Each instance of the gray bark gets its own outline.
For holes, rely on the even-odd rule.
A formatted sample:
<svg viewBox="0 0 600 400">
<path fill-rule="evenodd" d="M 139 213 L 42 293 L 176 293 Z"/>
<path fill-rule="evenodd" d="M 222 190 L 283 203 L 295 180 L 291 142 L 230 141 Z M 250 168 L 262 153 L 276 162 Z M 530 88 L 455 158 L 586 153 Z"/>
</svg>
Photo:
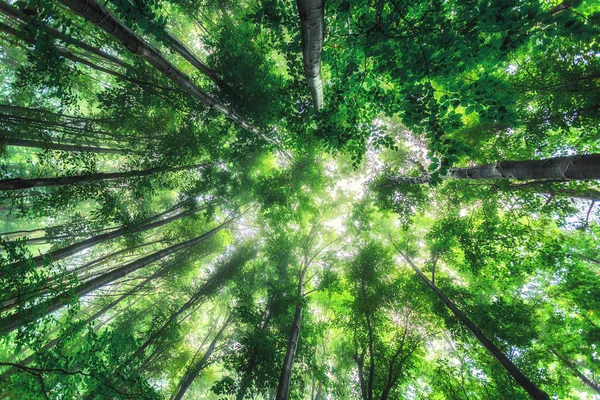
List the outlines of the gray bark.
<svg viewBox="0 0 600 400">
<path fill-rule="evenodd" d="M 162 226 L 187 216 L 192 215 L 206 207 L 199 207 L 193 209 L 184 211 L 170 217 L 153 221 L 157 216 L 149 219 L 134 227 L 125 226 L 107 233 L 94 236 L 90 238 L 53 251 L 49 253 L 31 258 L 33 262 L 37 266 L 42 266 L 46 260 L 50 260 L 51 262 L 55 262 L 77 253 L 93 246 L 122 236 L 126 234 L 132 234 L 141 232 Z"/>
<path fill-rule="evenodd" d="M 600 154 L 589 154 L 550 158 L 539 160 L 511 161 L 504 161 L 494 164 L 462 168 L 453 168 L 449 170 L 445 179 L 470 180 L 492 180 L 496 179 L 513 180 L 523 180 L 542 181 L 546 180 L 559 181 L 586 180 L 600 180 Z M 419 177 L 402 177 L 388 176 L 388 180 L 404 184 L 422 184 L 430 182 L 431 178 L 429 174 L 425 174 Z"/>
<path fill-rule="evenodd" d="M 323 105 L 323 86 L 321 74 L 321 54 L 323 45 L 324 29 L 324 0 L 296 0 L 299 15 L 301 22 L 301 28 L 303 60 L 305 75 L 312 95 L 314 107 L 318 111 Z"/>
</svg>

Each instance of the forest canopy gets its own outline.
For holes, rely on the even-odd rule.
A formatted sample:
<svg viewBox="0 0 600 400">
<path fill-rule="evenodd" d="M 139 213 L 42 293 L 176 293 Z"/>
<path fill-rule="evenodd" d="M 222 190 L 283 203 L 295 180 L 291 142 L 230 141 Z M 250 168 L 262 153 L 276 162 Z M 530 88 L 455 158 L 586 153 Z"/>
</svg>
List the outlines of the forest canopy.
<svg viewBox="0 0 600 400">
<path fill-rule="evenodd" d="M 600 3 L 596 0 L 328 0 L 0 0 L 0 397 L 8 399 L 274 399 L 343 400 L 434 399 L 600 399 L 600 43 Z"/>
</svg>

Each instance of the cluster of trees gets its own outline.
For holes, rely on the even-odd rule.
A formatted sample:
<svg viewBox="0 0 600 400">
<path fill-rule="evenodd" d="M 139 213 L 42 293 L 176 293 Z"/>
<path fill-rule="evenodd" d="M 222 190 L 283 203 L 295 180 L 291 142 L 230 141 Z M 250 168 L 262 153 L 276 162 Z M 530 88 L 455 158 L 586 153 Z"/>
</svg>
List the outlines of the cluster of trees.
<svg viewBox="0 0 600 400">
<path fill-rule="evenodd" d="M 400 399 L 590 399 L 600 396 L 600 245 L 600 184 L 600 5 L 583 1 L 453 0 L 447 2 L 279 0 L 229 2 L 209 0 L 0 0 L 0 397 L 15 399 Z"/>
</svg>

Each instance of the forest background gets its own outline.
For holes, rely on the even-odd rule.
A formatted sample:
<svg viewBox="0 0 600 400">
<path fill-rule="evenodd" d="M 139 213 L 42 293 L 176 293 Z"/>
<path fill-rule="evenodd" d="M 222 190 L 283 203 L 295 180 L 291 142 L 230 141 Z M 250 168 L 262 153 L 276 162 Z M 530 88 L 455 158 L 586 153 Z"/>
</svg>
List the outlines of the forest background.
<svg viewBox="0 0 600 400">
<path fill-rule="evenodd" d="M 432 0 L 425 2 L 398 0 L 297 0 L 229 1 L 207 0 L 0 0 L 0 397 L 12 399 L 365 399 L 600 399 L 600 289 L 599 218 L 600 186 L 600 2 L 592 0 Z"/>
</svg>

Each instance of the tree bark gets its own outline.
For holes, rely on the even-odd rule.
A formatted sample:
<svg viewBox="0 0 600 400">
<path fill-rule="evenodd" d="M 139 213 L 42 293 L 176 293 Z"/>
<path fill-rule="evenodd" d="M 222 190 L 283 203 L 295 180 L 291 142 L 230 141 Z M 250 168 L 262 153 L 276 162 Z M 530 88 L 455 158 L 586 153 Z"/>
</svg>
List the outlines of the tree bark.
<svg viewBox="0 0 600 400">
<path fill-rule="evenodd" d="M 133 294 L 142 287 L 146 285 L 147 283 L 161 275 L 165 270 L 161 268 L 161 269 L 142 281 L 142 282 L 134 287 L 126 293 L 106 305 L 89 317 L 70 326 L 66 332 L 47 342 L 42 348 L 46 351 L 51 349 L 66 336 L 71 335 L 95 320 L 116 306 L 122 301 Z M 21 365 L 27 365 L 32 362 L 36 355 L 35 353 L 18 362 Z M 15 372 L 13 368 L 0 375 L 0 382 L 3 381 Z"/>
<path fill-rule="evenodd" d="M 217 227 L 193 239 L 174 245 L 132 262 L 88 281 L 68 291 L 31 308 L 25 309 L 0 319 L 0 335 L 5 335 L 37 319 L 60 309 L 64 306 L 70 303 L 73 297 L 80 298 L 89 293 L 106 285 L 114 282 L 140 269 L 164 258 L 176 252 L 190 247 L 213 236 L 221 230 L 230 224 L 234 220 L 228 220 Z"/>
<path fill-rule="evenodd" d="M 436 286 L 428 279 L 404 252 L 397 248 L 396 249 L 417 274 L 422 281 L 426 283 L 452 312 L 459 321 L 468 328 L 471 332 L 478 340 L 494 357 L 529 395 L 535 399 L 549 400 L 550 398 L 545 392 L 540 389 L 525 376 L 519 369 L 496 345 L 492 343 L 474 323 Z"/>
<path fill-rule="evenodd" d="M 304 282 L 306 270 L 306 266 L 302 268 L 302 269 L 299 275 L 299 280 L 297 294 L 298 297 L 292 327 L 282 368 L 275 400 L 287 400 L 289 397 L 290 386 L 293 364 L 300 333 L 300 327 L 302 316 L 302 302 Z"/>
<path fill-rule="evenodd" d="M 133 151 L 118 149 L 107 148 L 84 145 L 77 145 L 63 144 L 44 141 L 40 141 L 8 137 L 0 138 L 0 144 L 11 146 L 36 148 L 54 150 L 59 150 L 75 152 L 86 152 L 112 154 L 128 154 L 133 153 Z"/>
<path fill-rule="evenodd" d="M 373 388 L 375 367 L 374 356 L 374 346 L 373 331 L 371 323 L 371 318 L 369 309 L 369 305 L 367 303 L 367 298 L 365 285 L 364 280 L 361 285 L 361 289 L 363 296 L 365 304 L 366 309 L 365 316 L 367 325 L 368 335 L 369 359 L 370 359 L 369 366 L 367 381 L 366 394 L 367 396 L 365 400 L 373 400 Z"/>
<path fill-rule="evenodd" d="M 47 28 L 51 35 L 61 40 L 67 44 L 71 43 L 83 50 L 85 50 L 102 58 L 108 61 L 126 68 L 130 67 L 128 64 L 116 57 L 111 55 L 80 40 L 63 34 L 59 31 L 48 26 Z M 0 2 L 0 11 L 9 17 L 20 20 L 26 23 L 31 23 L 32 18 L 23 12 L 16 8 L 3 2 Z"/>
<path fill-rule="evenodd" d="M 159 328 L 153 332 L 150 336 L 136 351 L 131 358 L 134 359 L 143 354 L 146 349 L 160 337 L 170 324 L 171 324 L 180 316 L 195 305 L 201 300 L 212 294 L 237 272 L 241 265 L 247 261 L 253 253 L 253 251 L 244 251 L 235 255 L 224 265 L 217 269 L 199 289 L 190 298 L 186 303 L 175 312 L 169 316 L 168 320 Z"/>
<path fill-rule="evenodd" d="M 571 370 L 573 374 L 579 378 L 583 383 L 597 393 L 600 394 L 600 385 L 588 378 L 582 373 L 579 370 L 571 361 L 565 358 L 560 355 L 553 349 L 549 350 L 562 362 Z"/>
<path fill-rule="evenodd" d="M 217 343 L 224 331 L 231 322 L 233 315 L 231 314 L 226 320 L 219 331 L 215 336 L 201 359 L 190 368 L 184 375 L 178 385 L 176 392 L 171 396 L 171 400 L 179 400 L 182 398 L 193 382 L 203 369 L 208 365 L 208 361 L 214 351 Z"/>
<path fill-rule="evenodd" d="M 166 77 L 174 82 L 190 95 L 202 103 L 222 113 L 237 124 L 251 132 L 258 133 L 255 128 L 250 125 L 234 112 L 214 98 L 200 89 L 190 78 L 165 59 L 162 54 L 112 15 L 104 8 L 92 0 L 59 0 L 75 13 L 93 23 L 109 34 L 134 54 L 142 58 L 157 69 Z"/>
<path fill-rule="evenodd" d="M 317 111 L 323 106 L 323 85 L 321 75 L 321 53 L 323 45 L 324 31 L 324 0 L 296 0 L 299 15 L 301 22 L 301 28 L 303 60 L 305 74 L 312 96 L 314 107 Z"/>
<path fill-rule="evenodd" d="M 241 380 L 240 387 L 236 395 L 236 400 L 243 400 L 247 391 L 252 381 L 252 374 L 255 368 L 260 362 L 258 358 L 259 355 L 257 350 L 254 348 L 243 376 Z M 269 325 L 271 317 L 270 306 L 267 310 L 267 315 L 265 320 L 261 328 L 261 334 L 265 332 Z"/>
<path fill-rule="evenodd" d="M 82 184 L 99 181 L 107 181 L 128 178 L 148 176 L 160 172 L 173 172 L 196 168 L 204 168 L 209 164 L 198 164 L 194 165 L 175 167 L 157 167 L 144 170 L 134 170 L 125 172 L 103 173 L 99 173 L 49 178 L 30 179 L 16 178 L 0 180 L 0 191 L 4 191 L 26 189 L 37 187 L 50 187 L 77 184 Z"/>
<path fill-rule="evenodd" d="M 28 262 L 32 262 L 37 266 L 42 266 L 46 261 L 55 262 L 63 259 L 91 247 L 110 240 L 115 239 L 127 234 L 133 234 L 142 232 L 165 225 L 169 223 L 194 214 L 206 208 L 207 207 L 203 206 L 181 212 L 173 216 L 167 218 L 156 220 L 162 213 L 147 219 L 136 226 L 124 226 L 118 229 L 102 234 L 94 236 L 90 238 L 53 251 L 52 252 L 34 257 Z M 22 263 L 13 263 L 12 266 L 16 266 Z"/>
<path fill-rule="evenodd" d="M 511 161 L 504 161 L 494 164 L 462 168 L 453 168 L 449 170 L 445 179 L 472 180 L 491 180 L 495 179 L 512 180 L 525 180 L 540 181 L 547 180 L 560 181 L 583 180 L 595 180 L 600 179 L 600 154 L 589 154 L 550 158 L 539 160 Z M 428 173 L 418 177 L 400 177 L 388 176 L 388 180 L 404 184 L 421 184 L 431 182 L 431 177 Z"/>
</svg>

